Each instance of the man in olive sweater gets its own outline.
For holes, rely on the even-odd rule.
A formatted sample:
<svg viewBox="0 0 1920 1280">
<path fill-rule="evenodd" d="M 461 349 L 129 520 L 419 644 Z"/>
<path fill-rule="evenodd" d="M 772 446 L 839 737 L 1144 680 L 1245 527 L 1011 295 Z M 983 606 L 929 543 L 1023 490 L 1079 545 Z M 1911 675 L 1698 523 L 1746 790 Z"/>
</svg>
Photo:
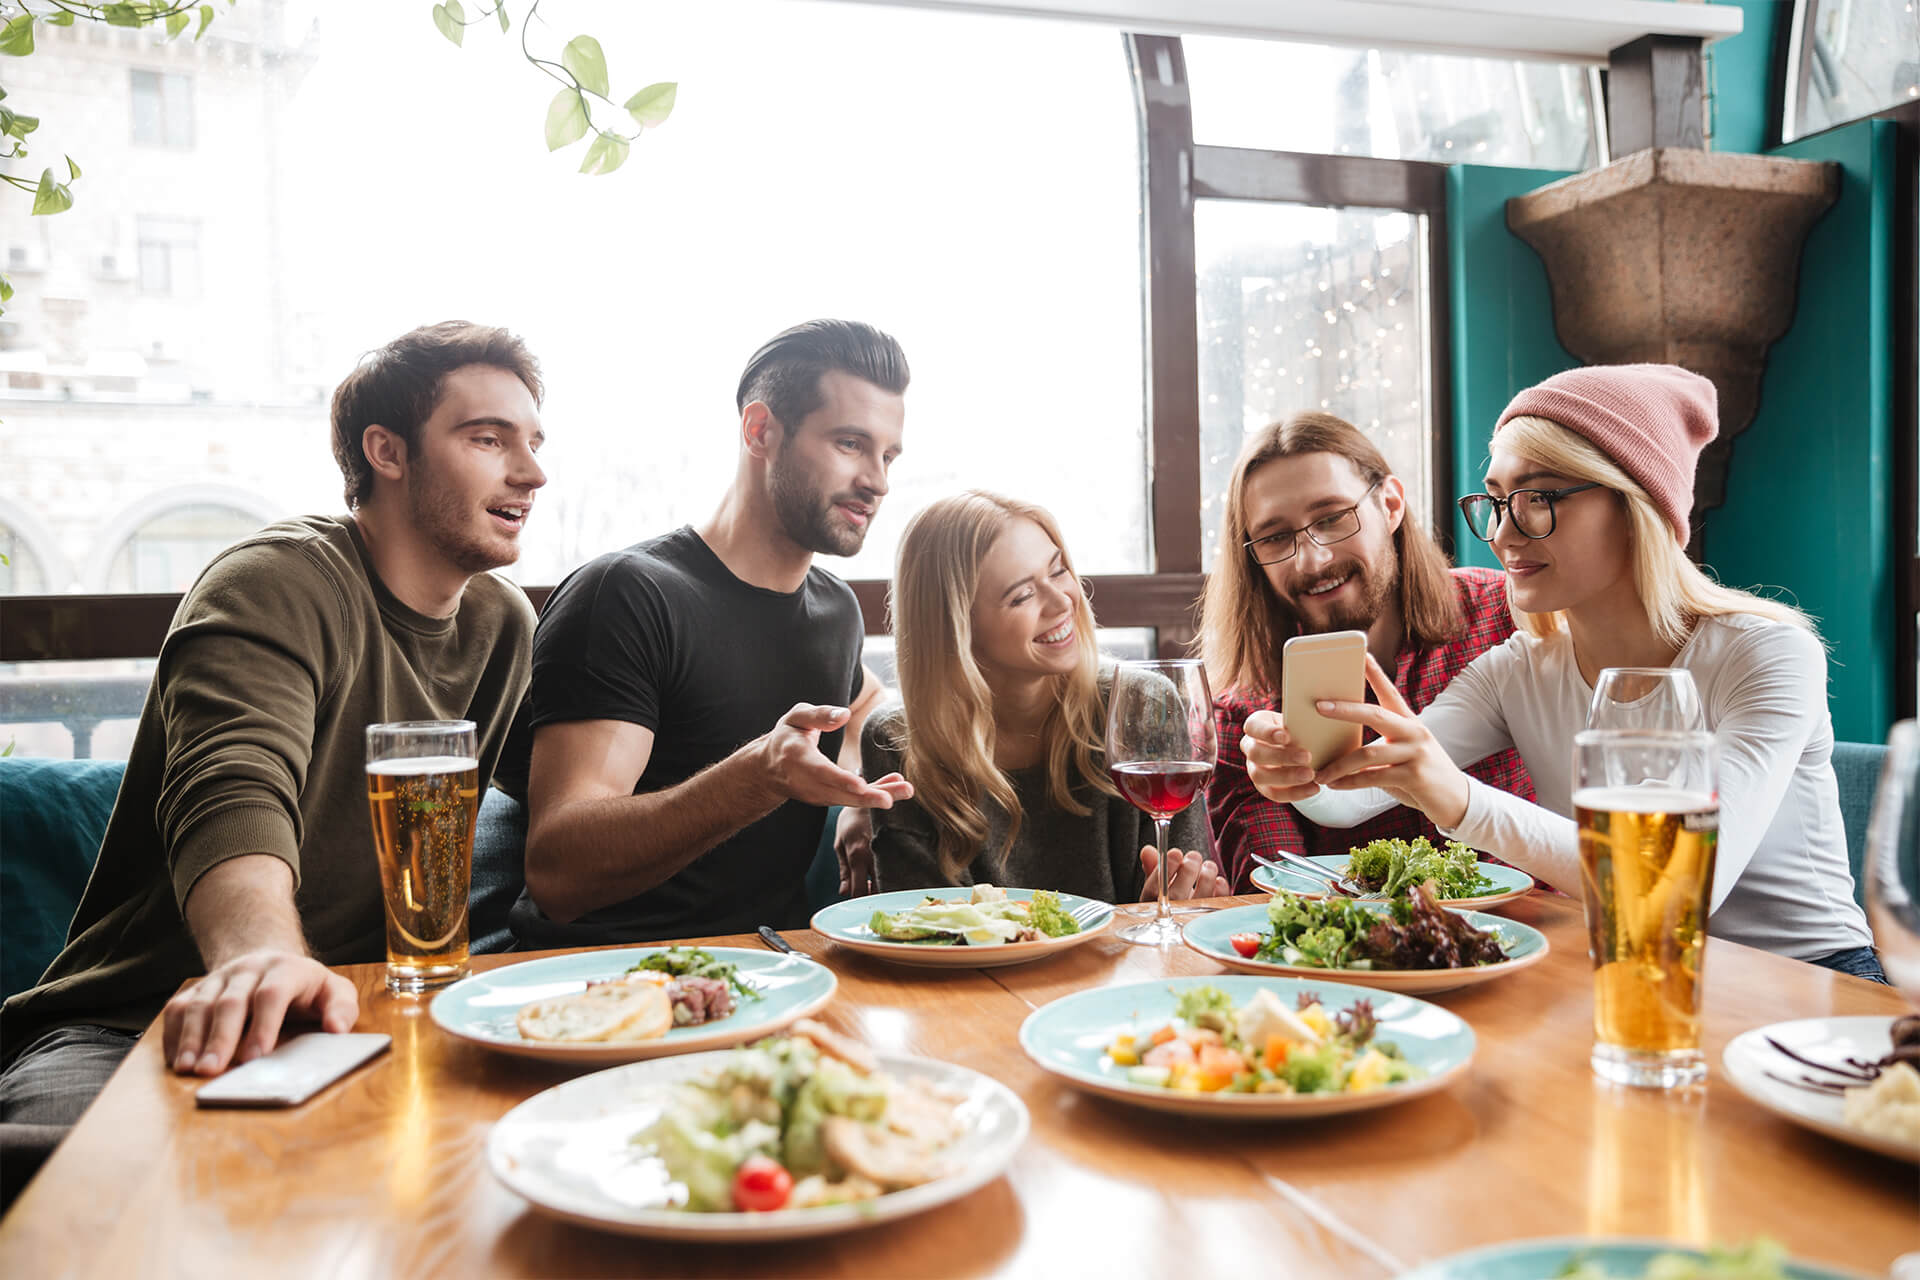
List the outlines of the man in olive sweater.
<svg viewBox="0 0 1920 1280">
<path fill-rule="evenodd" d="M 140 1035 L 163 1009 L 165 1058 L 176 1072 L 210 1077 L 271 1050 L 290 1017 L 346 1032 L 359 1017 L 354 986 L 326 966 L 382 959 L 385 921 L 365 791 L 364 729 L 370 722 L 473 719 L 483 788 L 528 680 L 533 611 L 518 587 L 487 572 L 518 558 L 518 538 L 544 476 L 539 464 L 541 383 L 533 356 L 506 330 L 452 322 L 416 329 L 364 358 L 332 398 L 332 435 L 350 514 L 275 523 L 219 554 L 182 600 L 162 647 L 115 808 L 65 947 L 37 985 L 0 1009 L 0 1128 L 44 1142 L 75 1122 Z"/>
</svg>

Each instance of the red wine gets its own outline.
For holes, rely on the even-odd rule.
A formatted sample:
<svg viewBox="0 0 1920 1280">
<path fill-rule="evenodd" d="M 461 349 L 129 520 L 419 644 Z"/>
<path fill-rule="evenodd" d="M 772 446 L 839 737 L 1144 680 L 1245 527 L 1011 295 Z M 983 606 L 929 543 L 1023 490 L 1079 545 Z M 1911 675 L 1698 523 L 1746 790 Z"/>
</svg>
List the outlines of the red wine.
<svg viewBox="0 0 1920 1280">
<path fill-rule="evenodd" d="M 1196 795 L 1210 780 L 1214 768 L 1211 764 L 1198 762 L 1133 761 L 1110 766 L 1109 773 L 1122 795 L 1137 808 L 1156 818 L 1169 818 L 1188 807 Z"/>
</svg>

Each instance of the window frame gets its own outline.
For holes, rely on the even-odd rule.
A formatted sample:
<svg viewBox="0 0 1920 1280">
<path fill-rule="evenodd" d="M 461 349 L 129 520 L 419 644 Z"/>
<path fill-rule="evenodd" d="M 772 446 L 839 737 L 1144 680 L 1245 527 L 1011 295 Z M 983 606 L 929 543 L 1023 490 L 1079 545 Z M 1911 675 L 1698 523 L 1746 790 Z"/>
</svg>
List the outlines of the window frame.
<svg viewBox="0 0 1920 1280">
<path fill-rule="evenodd" d="M 133 146 L 179 151 L 193 150 L 197 140 L 197 114 L 194 97 L 194 76 L 189 72 L 164 70 L 151 67 L 134 67 L 129 69 L 129 139 Z M 142 76 L 151 77 L 154 85 L 157 107 L 158 136 L 150 139 L 141 136 L 139 111 L 137 107 L 138 85 Z M 178 121 L 170 109 L 167 90 L 169 81 L 177 81 L 182 87 L 179 97 L 184 109 Z M 179 141 L 174 136 L 175 125 L 182 125 Z"/>
</svg>

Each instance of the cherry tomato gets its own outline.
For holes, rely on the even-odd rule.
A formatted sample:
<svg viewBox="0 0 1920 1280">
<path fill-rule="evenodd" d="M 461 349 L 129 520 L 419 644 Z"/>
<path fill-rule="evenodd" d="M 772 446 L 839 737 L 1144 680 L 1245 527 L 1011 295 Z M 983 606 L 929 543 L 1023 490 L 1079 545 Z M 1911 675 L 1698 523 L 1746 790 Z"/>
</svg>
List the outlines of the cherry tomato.
<svg viewBox="0 0 1920 1280">
<path fill-rule="evenodd" d="M 738 1168 L 732 1190 L 732 1198 L 737 1209 L 750 1212 L 775 1210 L 786 1206 L 792 1190 L 793 1180 L 788 1170 L 776 1161 L 764 1155 L 748 1157 Z"/>
<path fill-rule="evenodd" d="M 1252 933 L 1239 933 L 1230 936 L 1229 941 L 1237 953 L 1242 957 L 1249 958 L 1253 957 L 1259 949 L 1262 940 L 1260 935 Z"/>
</svg>

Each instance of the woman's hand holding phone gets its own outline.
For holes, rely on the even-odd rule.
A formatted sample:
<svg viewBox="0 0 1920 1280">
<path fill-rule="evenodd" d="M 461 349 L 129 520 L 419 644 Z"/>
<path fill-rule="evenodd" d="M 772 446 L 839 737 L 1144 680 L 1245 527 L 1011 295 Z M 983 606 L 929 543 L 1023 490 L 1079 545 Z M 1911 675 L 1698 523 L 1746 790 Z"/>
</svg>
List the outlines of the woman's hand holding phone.
<svg viewBox="0 0 1920 1280">
<path fill-rule="evenodd" d="M 1336 790 L 1352 790 L 1378 786 L 1403 803 L 1419 809 L 1440 828 L 1456 828 L 1465 817 L 1469 794 L 1468 777 L 1456 766 L 1423 723 L 1412 712 L 1387 674 L 1369 653 L 1366 659 L 1366 677 L 1380 704 L 1344 701 L 1320 701 L 1316 708 L 1324 717 L 1358 724 L 1377 733 L 1378 738 L 1328 764 L 1315 775 L 1318 784 Z M 1254 717 L 1249 717 L 1248 728 L 1251 734 Z"/>
</svg>

